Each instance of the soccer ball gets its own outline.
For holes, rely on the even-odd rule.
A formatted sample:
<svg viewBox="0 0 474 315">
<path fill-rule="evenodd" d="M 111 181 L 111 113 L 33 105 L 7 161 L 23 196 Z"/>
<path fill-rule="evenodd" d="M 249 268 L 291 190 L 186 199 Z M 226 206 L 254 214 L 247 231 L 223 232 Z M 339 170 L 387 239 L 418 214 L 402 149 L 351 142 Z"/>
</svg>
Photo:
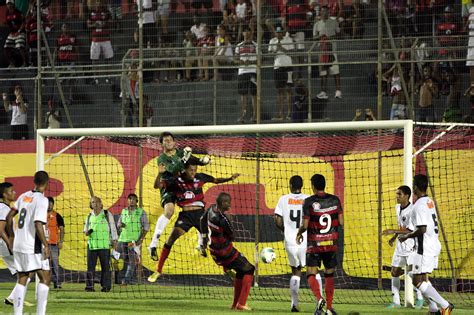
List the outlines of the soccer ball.
<svg viewBox="0 0 474 315">
<path fill-rule="evenodd" d="M 260 258 L 262 261 L 263 262 L 268 264 L 269 263 L 276 259 L 276 254 L 273 248 L 267 247 L 265 249 L 264 247 L 260 253 Z"/>
</svg>

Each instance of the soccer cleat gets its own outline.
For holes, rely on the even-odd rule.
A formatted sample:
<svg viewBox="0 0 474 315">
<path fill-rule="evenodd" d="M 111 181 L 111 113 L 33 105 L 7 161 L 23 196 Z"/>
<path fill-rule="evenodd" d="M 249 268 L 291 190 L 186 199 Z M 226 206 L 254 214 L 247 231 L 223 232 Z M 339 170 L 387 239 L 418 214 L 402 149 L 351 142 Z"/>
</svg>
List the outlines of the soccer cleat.
<svg viewBox="0 0 474 315">
<path fill-rule="evenodd" d="M 251 309 L 250 307 L 246 305 L 242 305 L 238 303 L 237 304 L 235 308 L 236 310 L 241 311 L 252 311 L 252 307 Z"/>
<path fill-rule="evenodd" d="M 314 315 L 323 315 L 323 309 L 326 304 L 326 302 L 322 297 L 317 303 L 316 309 L 315 310 Z"/>
<path fill-rule="evenodd" d="M 5 297 L 4 302 L 7 306 L 8 305 L 13 306 L 14 304 L 12 299 L 6 298 Z"/>
<path fill-rule="evenodd" d="M 337 312 L 333 309 L 328 309 L 325 314 L 326 315 L 337 315 Z"/>
<path fill-rule="evenodd" d="M 342 99 L 342 92 L 340 90 L 336 90 L 335 94 L 335 98 Z"/>
<path fill-rule="evenodd" d="M 401 305 L 399 304 L 392 303 L 386 307 L 388 308 L 386 309 L 396 309 L 401 308 Z"/>
<path fill-rule="evenodd" d="M 448 307 L 446 308 L 442 308 L 441 311 L 441 315 L 451 315 L 452 313 L 453 308 L 454 310 L 454 305 L 450 303 Z"/>
<path fill-rule="evenodd" d="M 157 272 L 154 272 L 153 274 L 148 277 L 148 281 L 152 283 L 156 282 L 159 277 L 160 277 L 161 273 Z"/>
<path fill-rule="evenodd" d="M 419 309 L 418 310 L 423 308 L 424 300 L 422 299 L 416 299 L 415 305 L 415 309 Z"/>
<path fill-rule="evenodd" d="M 300 312 L 300 310 L 297 306 L 293 305 L 292 304 L 291 311 L 292 312 Z"/>
<path fill-rule="evenodd" d="M 318 93 L 316 97 L 319 99 L 328 99 L 328 96 L 326 92 L 323 91 L 319 93 L 319 95 Z"/>
</svg>

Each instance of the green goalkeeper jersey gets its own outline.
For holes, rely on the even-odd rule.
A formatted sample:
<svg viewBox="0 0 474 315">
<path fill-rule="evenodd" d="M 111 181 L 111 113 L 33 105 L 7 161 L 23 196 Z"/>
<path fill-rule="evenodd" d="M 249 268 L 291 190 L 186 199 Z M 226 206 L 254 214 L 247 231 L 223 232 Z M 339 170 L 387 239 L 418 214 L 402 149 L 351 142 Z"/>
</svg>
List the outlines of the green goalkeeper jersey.
<svg viewBox="0 0 474 315">
<path fill-rule="evenodd" d="M 184 156 L 184 151 L 181 149 L 176 149 L 175 154 L 171 156 L 166 155 L 165 153 L 161 153 L 157 161 L 158 165 L 163 164 L 164 164 L 166 171 L 170 173 L 174 176 L 179 174 L 180 173 L 184 170 L 184 164 L 182 160 L 183 154 Z"/>
</svg>

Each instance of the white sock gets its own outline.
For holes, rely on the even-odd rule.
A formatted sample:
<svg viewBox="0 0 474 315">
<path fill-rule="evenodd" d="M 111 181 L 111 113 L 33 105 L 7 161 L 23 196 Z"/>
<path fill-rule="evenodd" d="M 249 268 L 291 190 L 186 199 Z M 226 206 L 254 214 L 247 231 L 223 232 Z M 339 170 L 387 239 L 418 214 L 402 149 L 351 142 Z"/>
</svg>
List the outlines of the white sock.
<svg viewBox="0 0 474 315">
<path fill-rule="evenodd" d="M 318 272 L 315 277 L 319 285 L 320 290 L 321 294 L 323 293 L 322 278 L 320 274 Z"/>
<path fill-rule="evenodd" d="M 397 305 L 400 305 L 400 292 L 399 294 L 400 288 L 400 278 L 398 277 L 392 277 L 391 280 L 391 292 L 392 290 L 393 303 Z"/>
<path fill-rule="evenodd" d="M 300 285 L 300 277 L 295 275 L 293 275 L 290 279 L 290 286 L 291 300 L 292 306 L 298 306 L 299 304 L 298 293 Z"/>
<path fill-rule="evenodd" d="M 423 298 L 423 296 L 421 292 L 418 288 L 415 288 L 416 295 L 416 299 L 418 300 L 422 300 Z"/>
<path fill-rule="evenodd" d="M 435 302 L 443 308 L 447 308 L 449 306 L 449 302 L 444 299 L 436 290 L 431 284 L 431 283 L 426 282 L 422 282 L 422 283 L 419 287 L 419 289 L 425 297 Z"/>
<path fill-rule="evenodd" d="M 15 291 L 14 308 L 14 313 L 15 315 L 19 315 L 23 314 L 23 308 L 24 300 L 26 292 L 26 287 L 22 285 L 17 283 Z"/>
<path fill-rule="evenodd" d="M 153 247 L 157 247 L 158 240 L 160 236 L 163 232 L 167 225 L 170 220 L 166 217 L 166 216 L 162 215 L 157 219 L 157 222 L 155 228 L 155 229 L 152 240 L 150 244 L 150 248 Z"/>
<path fill-rule="evenodd" d="M 7 298 L 9 300 L 13 301 L 15 297 L 17 286 L 19 285 L 17 282 L 16 284 L 12 290 L 10 294 Z"/>
<path fill-rule="evenodd" d="M 37 288 L 38 303 L 37 308 L 37 315 L 42 315 L 46 314 L 47 299 L 48 297 L 49 288 L 46 284 L 40 283 Z"/>
<path fill-rule="evenodd" d="M 439 310 L 437 305 L 434 301 L 430 300 L 428 300 L 429 311 L 432 312 L 437 312 Z"/>
</svg>

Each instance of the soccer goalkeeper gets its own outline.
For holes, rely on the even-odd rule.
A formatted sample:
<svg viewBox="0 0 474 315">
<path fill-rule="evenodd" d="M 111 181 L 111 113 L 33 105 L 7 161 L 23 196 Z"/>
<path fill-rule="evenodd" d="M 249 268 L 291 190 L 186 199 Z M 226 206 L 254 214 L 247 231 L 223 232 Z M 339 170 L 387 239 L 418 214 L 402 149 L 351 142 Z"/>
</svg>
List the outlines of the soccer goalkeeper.
<svg viewBox="0 0 474 315">
<path fill-rule="evenodd" d="M 158 159 L 159 172 L 155 180 L 154 187 L 156 189 L 160 189 L 161 199 L 161 204 L 164 209 L 164 213 L 157 220 L 152 240 L 149 247 L 150 249 L 151 258 L 156 261 L 158 260 L 156 247 L 160 237 L 174 213 L 176 197 L 172 191 L 167 190 L 163 182 L 181 174 L 184 169 L 186 163 L 193 165 L 207 165 L 210 161 L 210 157 L 206 155 L 200 159 L 192 155 L 192 150 L 188 147 L 181 149 L 176 148 L 176 143 L 173 134 L 169 132 L 163 132 L 160 136 L 159 140 L 163 150 Z M 205 251 L 200 243 L 201 255 L 206 256 Z"/>
</svg>

